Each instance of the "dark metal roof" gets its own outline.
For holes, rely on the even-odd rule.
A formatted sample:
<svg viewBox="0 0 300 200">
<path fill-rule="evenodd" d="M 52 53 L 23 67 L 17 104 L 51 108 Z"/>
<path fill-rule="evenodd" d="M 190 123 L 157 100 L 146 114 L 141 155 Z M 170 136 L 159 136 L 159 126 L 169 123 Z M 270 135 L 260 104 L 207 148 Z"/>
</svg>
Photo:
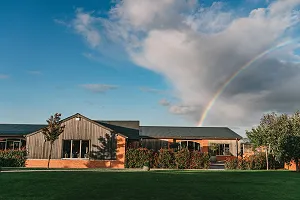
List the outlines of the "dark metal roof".
<svg viewBox="0 0 300 200">
<path fill-rule="evenodd" d="M 104 122 L 95 120 L 95 122 L 99 123 L 101 125 L 113 130 L 114 131 L 127 137 L 128 137 L 128 139 L 138 140 L 140 138 L 139 135 L 139 130 L 137 129 L 129 128 L 115 125 L 106 123 Z"/>
<path fill-rule="evenodd" d="M 26 135 L 34 132 L 40 129 L 45 127 L 47 125 L 35 124 L 0 124 L 0 137 L 1 135 L 4 136 L 4 135 L 15 136 Z"/>
<path fill-rule="evenodd" d="M 140 136 L 143 137 L 160 138 L 164 138 L 168 139 L 169 138 L 180 139 L 178 138 L 185 139 L 215 139 L 213 138 L 220 139 L 242 139 L 242 137 L 230 129 L 226 127 L 178 127 L 156 126 L 141 126 L 140 129 Z"/>
</svg>

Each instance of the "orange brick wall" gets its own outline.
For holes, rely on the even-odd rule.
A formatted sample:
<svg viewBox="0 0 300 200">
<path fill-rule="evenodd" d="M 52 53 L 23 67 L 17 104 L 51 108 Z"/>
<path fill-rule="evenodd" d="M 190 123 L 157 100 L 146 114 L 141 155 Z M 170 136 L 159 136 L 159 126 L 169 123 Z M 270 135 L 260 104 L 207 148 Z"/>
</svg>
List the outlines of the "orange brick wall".
<svg viewBox="0 0 300 200">
<path fill-rule="evenodd" d="M 125 158 L 125 151 L 126 141 L 125 137 L 117 136 L 117 152 L 116 150 L 117 159 L 115 160 L 96 160 L 74 159 L 51 159 L 50 163 L 50 167 L 53 168 L 124 168 Z M 46 159 L 28 159 L 26 162 L 26 167 L 36 168 L 43 167 L 41 168 L 47 167 L 48 160 Z"/>
<path fill-rule="evenodd" d="M 285 165 L 284 167 L 285 169 L 295 171 L 296 170 L 296 166 L 295 162 L 291 162 L 290 165 L 286 164 Z M 300 166 L 299 165 L 299 167 L 300 167 Z"/>
</svg>

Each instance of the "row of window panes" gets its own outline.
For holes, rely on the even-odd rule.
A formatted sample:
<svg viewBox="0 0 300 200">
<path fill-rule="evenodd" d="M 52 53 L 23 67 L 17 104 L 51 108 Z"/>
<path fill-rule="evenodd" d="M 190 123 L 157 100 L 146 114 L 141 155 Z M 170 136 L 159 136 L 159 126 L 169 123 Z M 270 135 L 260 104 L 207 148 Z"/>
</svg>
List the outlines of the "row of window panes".
<svg viewBox="0 0 300 200">
<path fill-rule="evenodd" d="M 88 158 L 89 150 L 90 152 L 90 141 L 88 140 L 63 140 L 63 158 Z"/>
<path fill-rule="evenodd" d="M 191 141 L 181 141 L 180 143 L 180 147 L 179 147 L 180 149 L 184 148 L 188 148 L 190 150 L 194 150 L 199 151 L 201 150 L 201 146 L 200 143 L 195 142 Z"/>
<path fill-rule="evenodd" d="M 0 150 L 19 150 L 23 147 L 25 147 L 25 141 L 19 140 L 21 139 L 15 140 L 11 139 L 11 140 L 0 141 Z"/>
<path fill-rule="evenodd" d="M 218 144 L 218 148 L 216 152 L 217 155 L 230 155 L 230 145 L 228 144 Z"/>
</svg>

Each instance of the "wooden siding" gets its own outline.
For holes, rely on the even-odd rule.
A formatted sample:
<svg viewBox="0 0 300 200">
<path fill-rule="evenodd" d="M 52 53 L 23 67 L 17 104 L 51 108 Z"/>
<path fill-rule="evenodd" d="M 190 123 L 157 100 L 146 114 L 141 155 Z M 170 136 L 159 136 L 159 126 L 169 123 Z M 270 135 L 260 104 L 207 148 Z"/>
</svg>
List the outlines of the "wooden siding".
<svg viewBox="0 0 300 200">
<path fill-rule="evenodd" d="M 62 140 L 90 140 L 90 151 L 97 150 L 92 146 L 99 146 L 100 144 L 98 139 L 105 136 L 105 134 L 109 134 L 111 137 L 112 133 L 110 131 L 86 119 L 81 117 L 81 121 L 77 121 L 75 117 L 64 122 L 63 124 L 66 125 L 64 132 L 60 135 L 59 139 L 54 142 L 52 157 L 54 159 L 58 159 L 62 158 L 62 145 L 63 147 Z M 29 159 L 44 159 L 48 158 L 49 152 L 49 146 L 50 146 L 49 142 L 44 143 L 44 136 L 41 131 L 35 134 L 27 136 L 26 141 L 26 147 L 29 153 L 28 156 Z"/>
</svg>

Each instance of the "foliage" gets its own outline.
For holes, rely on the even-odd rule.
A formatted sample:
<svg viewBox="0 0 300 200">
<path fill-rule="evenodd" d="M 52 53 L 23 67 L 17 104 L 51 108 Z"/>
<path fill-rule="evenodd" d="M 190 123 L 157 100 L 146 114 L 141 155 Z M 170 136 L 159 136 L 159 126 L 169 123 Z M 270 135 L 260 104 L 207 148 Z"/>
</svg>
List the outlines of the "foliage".
<svg viewBox="0 0 300 200">
<path fill-rule="evenodd" d="M 210 165 L 210 162 L 208 153 L 202 153 L 198 151 L 192 151 L 190 154 L 190 168 L 193 169 L 209 169 Z"/>
<path fill-rule="evenodd" d="M 209 156 L 207 153 L 202 153 L 198 151 L 188 151 L 187 149 L 183 149 L 177 152 L 170 149 L 162 149 L 158 152 L 154 152 L 150 150 L 143 148 L 134 149 L 130 148 L 126 150 L 125 167 L 128 168 L 142 168 L 144 165 L 149 166 L 152 168 L 166 168 L 168 169 L 177 167 L 179 169 L 208 169 L 210 165 Z"/>
<path fill-rule="evenodd" d="M 300 158 L 300 152 L 294 147 L 298 147 L 300 143 L 295 136 L 300 136 L 300 112 L 298 111 L 290 116 L 286 114 L 277 115 L 276 113 L 267 114 L 262 117 L 259 124 L 256 128 L 252 128 L 252 130 L 246 132 L 247 136 L 256 147 L 260 147 L 263 146 L 268 147 L 268 152 L 274 157 L 276 161 L 282 162 L 289 162 L 293 160 L 297 157 Z M 299 143 L 297 146 L 297 141 Z"/>
<path fill-rule="evenodd" d="M 227 158 L 224 165 L 225 167 L 225 169 L 232 170 L 234 170 L 238 168 L 238 164 L 239 160 L 236 158 Z"/>
<path fill-rule="evenodd" d="M 175 163 L 174 151 L 170 149 L 160 149 L 158 159 L 159 164 L 160 168 L 175 168 L 176 164 Z"/>
<path fill-rule="evenodd" d="M 150 160 L 150 167 L 153 168 L 159 168 L 159 154 L 157 152 L 153 152 Z"/>
<path fill-rule="evenodd" d="M 152 152 L 151 151 L 145 148 L 140 148 L 136 149 L 129 149 L 126 151 L 125 166 L 127 168 L 141 168 L 146 164 L 150 165 L 149 164 L 151 160 L 152 154 Z"/>
<path fill-rule="evenodd" d="M 4 151 L 0 151 L 0 167 L 25 167 L 26 158 L 27 154 L 26 150 L 6 150 Z"/>
<path fill-rule="evenodd" d="M 188 149 L 186 148 L 184 148 L 174 154 L 175 158 L 175 162 L 178 169 L 185 169 L 189 168 L 190 157 L 190 153 Z"/>
<path fill-rule="evenodd" d="M 267 169 L 267 164 L 264 153 L 256 153 L 258 154 L 251 155 L 245 158 L 230 158 L 226 159 L 225 164 L 225 169 L 234 170 L 236 169 L 241 170 L 263 170 Z M 273 155 L 269 155 L 269 160 L 270 168 L 274 168 L 272 169 L 278 168 L 279 164 L 272 156 Z"/>
<path fill-rule="evenodd" d="M 215 143 L 211 143 L 209 147 L 209 148 L 212 153 L 211 154 L 212 156 L 216 156 L 216 152 L 219 148 L 219 145 Z"/>
<path fill-rule="evenodd" d="M 42 132 L 44 136 L 45 142 L 49 142 L 50 144 L 50 148 L 48 162 L 48 169 L 49 167 L 50 161 L 54 142 L 58 139 L 62 132 L 64 131 L 65 125 L 61 125 L 60 118 L 61 120 L 61 114 L 59 113 L 57 113 L 53 116 L 49 116 L 51 117 L 47 120 L 48 126 L 42 129 Z"/>
<path fill-rule="evenodd" d="M 299 172 L 299 168 L 300 150 L 300 136 L 287 136 L 284 141 L 283 141 L 281 145 L 282 145 L 283 153 L 282 151 L 283 156 L 285 159 L 285 161 L 289 163 L 289 162 L 294 161 L 296 166 L 296 171 Z"/>
</svg>

